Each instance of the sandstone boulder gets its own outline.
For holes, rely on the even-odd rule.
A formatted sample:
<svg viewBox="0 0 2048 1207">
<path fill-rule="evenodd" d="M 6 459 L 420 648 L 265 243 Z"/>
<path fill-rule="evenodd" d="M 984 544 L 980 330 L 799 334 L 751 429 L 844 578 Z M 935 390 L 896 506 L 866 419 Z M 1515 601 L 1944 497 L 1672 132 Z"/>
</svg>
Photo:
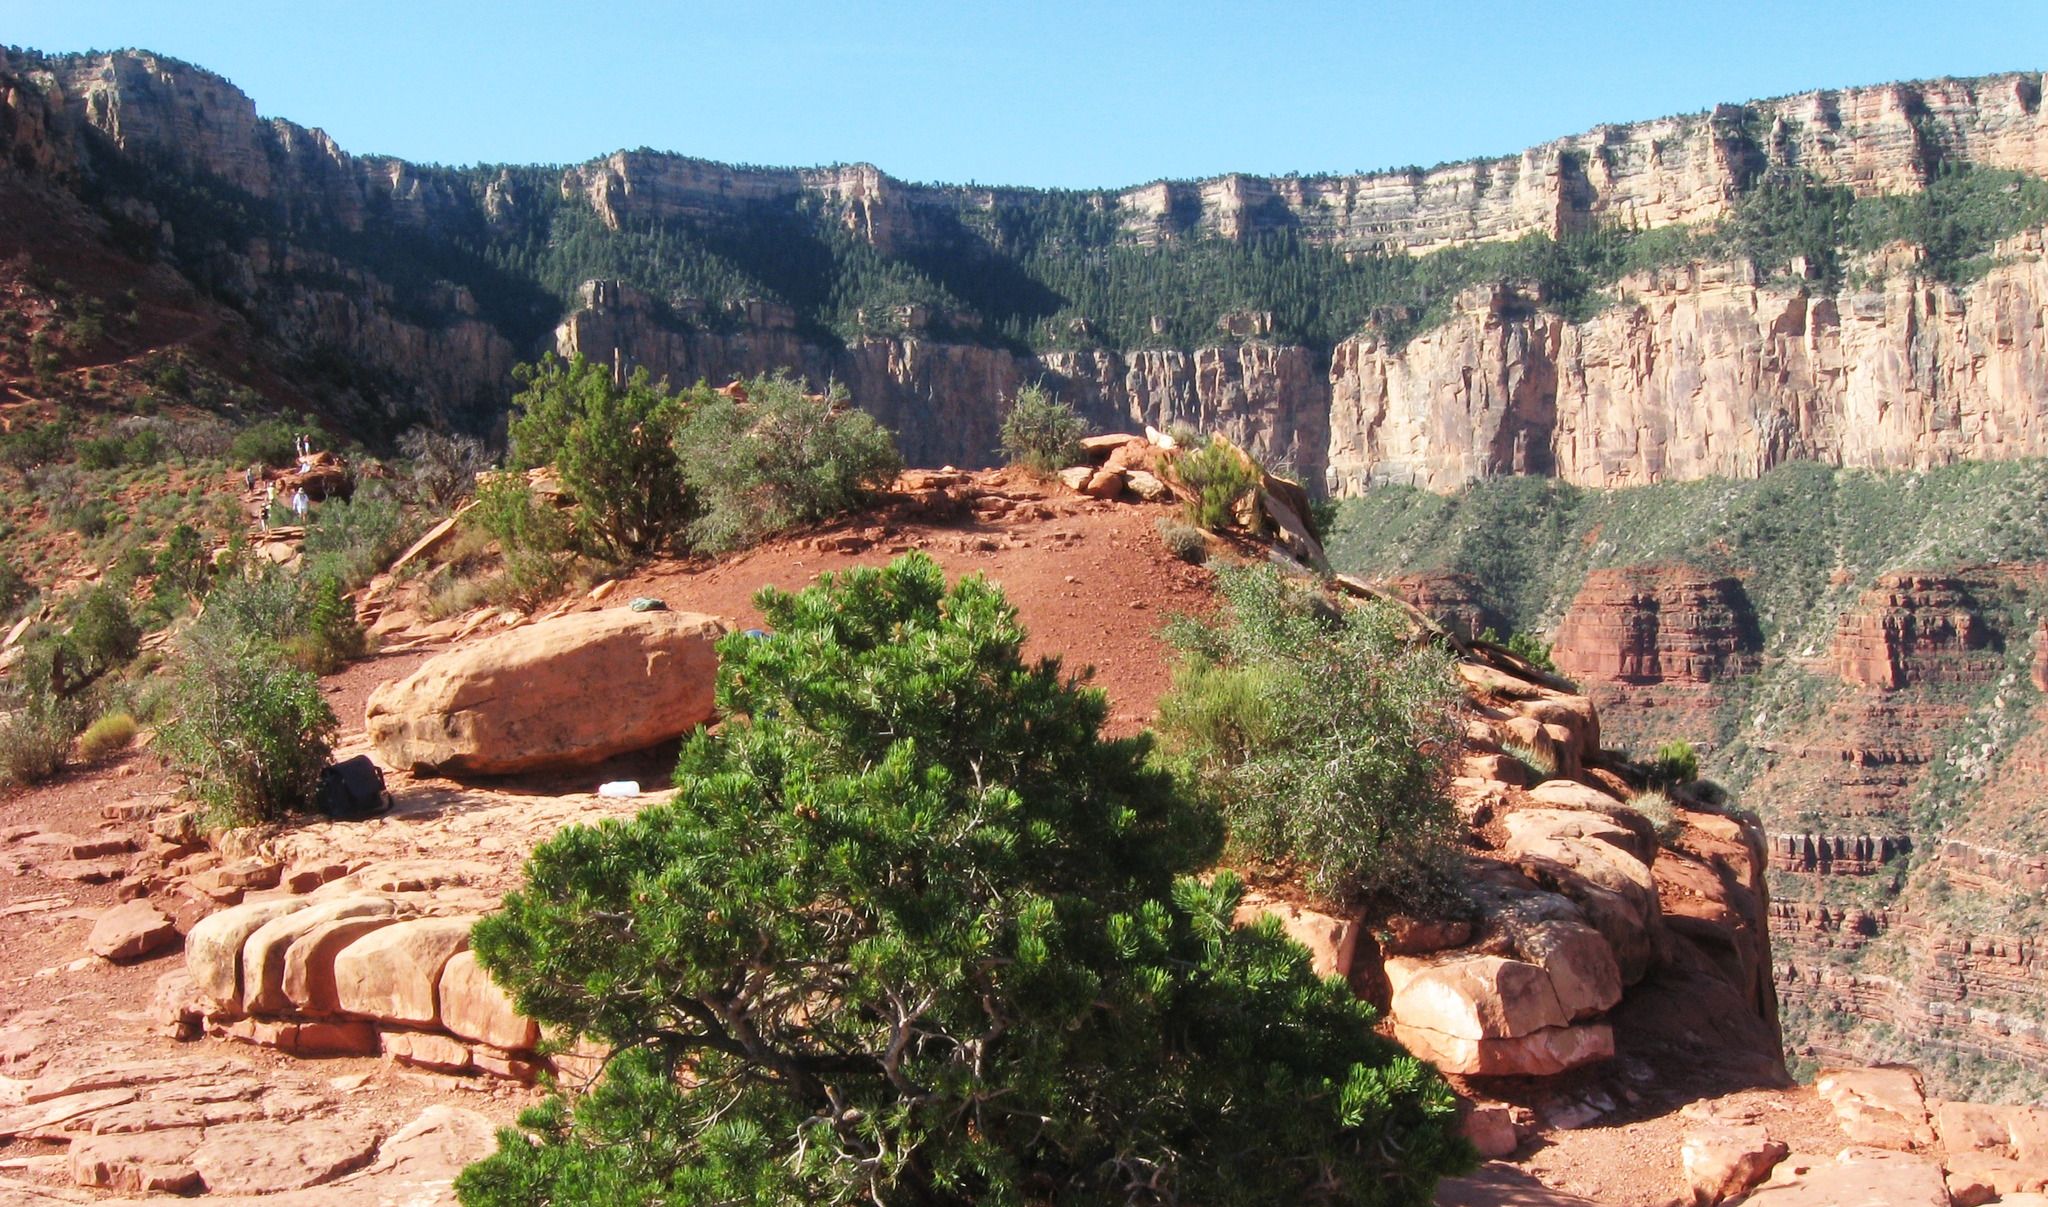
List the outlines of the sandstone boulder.
<svg viewBox="0 0 2048 1207">
<path fill-rule="evenodd" d="M 341 1008 L 334 973 L 335 959 L 360 937 L 399 921 L 395 914 L 372 915 L 335 919 L 317 925 L 293 941 L 286 952 L 281 987 L 292 1012 L 313 1015 L 340 1013 Z"/>
<path fill-rule="evenodd" d="M 191 1128 L 85 1136 L 73 1142 L 68 1153 L 69 1171 L 75 1184 L 107 1190 L 184 1195 L 196 1193 L 205 1187 L 200 1173 L 194 1166 L 191 1159 L 201 1139 L 201 1131 Z"/>
<path fill-rule="evenodd" d="M 382 897 L 355 897 L 310 906 L 271 920 L 250 935 L 244 945 L 242 957 L 244 1008 L 253 1013 L 285 1013 L 292 1007 L 285 986 L 288 954 L 295 943 L 323 924 L 343 919 L 389 917 L 395 912 L 392 902 Z"/>
<path fill-rule="evenodd" d="M 87 940 L 88 949 L 104 958 L 118 962 L 140 959 L 176 942 L 178 933 L 174 925 L 145 900 L 131 900 L 109 910 L 97 920 Z"/>
<path fill-rule="evenodd" d="M 1643 840 L 1634 828 L 1602 813 L 1546 808 L 1516 810 L 1503 819 L 1509 835 L 1503 849 L 1533 880 L 1575 901 L 1610 945 L 1625 984 L 1633 984 L 1646 974 L 1654 953 L 1653 931 L 1660 921 L 1660 903 L 1650 866 L 1635 852 Z"/>
<path fill-rule="evenodd" d="M 438 987 L 441 1025 L 455 1036 L 486 1043 L 507 1051 L 524 1051 L 533 1049 L 540 1039 L 537 1023 L 517 1013 L 510 998 L 490 978 L 471 951 L 464 950 L 451 957 L 442 972 Z"/>
<path fill-rule="evenodd" d="M 1762 1125 L 1732 1126 L 1700 1126 L 1687 1131 L 1680 1151 L 1686 1181 L 1694 1207 L 1710 1207 L 1740 1195 L 1764 1181 L 1774 1167 L 1790 1153 L 1786 1144 L 1769 1138 Z"/>
<path fill-rule="evenodd" d="M 193 925 L 186 938 L 186 962 L 195 986 L 223 1012 L 233 1014 L 242 1012 L 241 954 L 247 939 L 269 921 L 305 907 L 305 902 L 294 899 L 239 904 L 206 917 Z"/>
<path fill-rule="evenodd" d="M 723 621 L 699 614 L 617 608 L 541 621 L 436 656 L 405 679 L 384 684 L 371 694 L 366 713 L 366 729 L 384 763 L 397 768 L 491 775 L 586 766 L 680 736 L 712 718 L 717 639 L 728 630 Z"/>
<path fill-rule="evenodd" d="M 1392 1013 L 1410 1024 L 1470 1038 L 1515 1036 L 1568 1022 L 1548 975 L 1538 965 L 1480 954 L 1435 962 L 1407 957 L 1389 958 L 1384 964 L 1392 990 Z"/>
<path fill-rule="evenodd" d="M 1993 1153 L 1973 1152 L 1950 1153 L 1947 1163 L 1947 1183 L 1951 1197 L 1959 1207 L 1973 1207 L 1977 1204 L 2003 1200 L 2009 1195 L 2048 1192 L 2048 1169 L 2019 1162 Z"/>
<path fill-rule="evenodd" d="M 1580 1021 L 1607 1011 L 1621 1000 L 1623 991 L 1620 971 L 1608 944 L 1598 931 L 1583 923 L 1553 919 L 1521 929 L 1515 938 L 1517 950 L 1528 960 L 1542 967 L 1549 976 L 1560 1005 L 1571 1021 Z"/>
<path fill-rule="evenodd" d="M 474 917 L 416 919 L 384 927 L 351 942 L 334 960 L 334 979 L 339 1007 L 344 1012 L 386 1022 L 433 1026 L 439 1021 L 438 982 L 447 962 L 457 952 L 467 948 Z"/>
</svg>

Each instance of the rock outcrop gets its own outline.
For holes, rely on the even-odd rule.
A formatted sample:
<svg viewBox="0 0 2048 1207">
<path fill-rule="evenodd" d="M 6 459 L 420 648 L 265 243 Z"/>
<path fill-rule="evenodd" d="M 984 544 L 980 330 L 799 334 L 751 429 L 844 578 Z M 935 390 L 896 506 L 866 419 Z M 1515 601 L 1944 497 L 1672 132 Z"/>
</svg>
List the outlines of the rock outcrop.
<svg viewBox="0 0 2048 1207">
<path fill-rule="evenodd" d="M 700 615 L 615 608 L 558 617 L 487 638 L 434 658 L 405 679 L 383 685 L 370 698 L 364 725 L 381 758 L 391 767 L 461 774 L 496 775 L 587 766 L 678 737 L 711 718 L 717 661 L 714 645 L 727 630 L 722 621 Z"/>
</svg>

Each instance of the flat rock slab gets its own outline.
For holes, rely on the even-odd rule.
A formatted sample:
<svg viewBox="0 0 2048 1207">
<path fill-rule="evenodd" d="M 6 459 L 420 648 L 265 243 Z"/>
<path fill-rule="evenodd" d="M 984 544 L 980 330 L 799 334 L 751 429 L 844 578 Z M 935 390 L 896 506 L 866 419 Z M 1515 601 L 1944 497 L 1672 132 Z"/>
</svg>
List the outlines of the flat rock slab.
<svg viewBox="0 0 2048 1207">
<path fill-rule="evenodd" d="M 88 1136 L 73 1143 L 68 1153 L 70 1174 L 77 1185 L 132 1192 L 157 1192 L 181 1195 L 199 1192 L 205 1185 L 191 1158 L 201 1142 L 201 1132 L 195 1128 Z"/>
<path fill-rule="evenodd" d="M 1950 1207 L 1950 1198 L 1941 1167 L 1924 1157 L 1880 1149 L 1853 1148 L 1831 1158 L 1795 1154 L 1782 1160 L 1768 1182 L 1743 1200 L 1745 1207 Z"/>
<path fill-rule="evenodd" d="M 267 1194 L 323 1185 L 371 1162 L 384 1132 L 368 1122 L 326 1118 L 315 1125 L 284 1127 L 273 1124 L 240 1124 L 208 1129 L 191 1159 L 211 1193 Z"/>
<path fill-rule="evenodd" d="M 1930 1148 L 1936 1141 L 1918 1073 L 1908 1067 L 1876 1067 L 1823 1070 L 1814 1082 L 1817 1094 L 1831 1105 L 1844 1132 L 1854 1143 L 1904 1151 Z"/>
</svg>

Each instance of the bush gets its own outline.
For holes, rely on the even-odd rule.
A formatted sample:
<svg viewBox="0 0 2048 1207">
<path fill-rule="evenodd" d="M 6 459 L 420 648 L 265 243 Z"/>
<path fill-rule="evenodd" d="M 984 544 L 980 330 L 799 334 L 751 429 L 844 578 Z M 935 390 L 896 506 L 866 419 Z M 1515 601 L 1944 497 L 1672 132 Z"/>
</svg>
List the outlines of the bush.
<svg viewBox="0 0 2048 1207">
<path fill-rule="evenodd" d="M 1477 641 L 1500 646 L 1510 653 L 1547 672 L 1556 673 L 1556 667 L 1551 655 L 1551 646 L 1532 635 L 1518 630 L 1513 632 L 1504 640 L 1495 629 L 1488 627 L 1477 635 Z"/>
<path fill-rule="evenodd" d="M 1518 761 L 1534 782 L 1540 782 L 1556 777 L 1559 769 L 1556 758 L 1550 753 L 1524 744 L 1513 742 L 1503 742 L 1502 753 Z"/>
<path fill-rule="evenodd" d="M 1220 530 L 1235 524 L 1237 504 L 1258 487 L 1259 472 L 1227 443 L 1211 439 L 1192 446 L 1172 462 L 1173 470 L 1183 484 L 1196 494 L 1197 498 L 1186 505 L 1187 519 L 1196 526 L 1211 530 Z"/>
<path fill-rule="evenodd" d="M 40 783 L 50 778 L 64 766 L 77 727 L 76 710 L 54 696 L 32 697 L 25 706 L 0 717 L 0 786 L 21 787 Z"/>
<path fill-rule="evenodd" d="M 156 576 L 158 594 L 196 595 L 203 592 L 211 577 L 212 565 L 210 553 L 197 529 L 186 523 L 181 523 L 172 529 L 153 561 L 153 571 Z"/>
<path fill-rule="evenodd" d="M 1173 690 L 1161 703 L 1161 728 L 1193 761 L 1230 820 L 1232 845 L 1256 857 L 1290 863 L 1311 890 L 1341 903 L 1374 893 L 1401 893 L 1420 888 L 1432 877 L 1434 856 L 1459 830 L 1446 790 L 1446 756 L 1461 732 L 1452 711 L 1459 698 L 1448 655 L 1431 643 L 1410 643 L 1406 613 L 1382 603 L 1337 609 L 1308 587 L 1290 583 L 1270 568 L 1226 568 L 1217 575 L 1226 610 L 1216 624 L 1178 617 L 1167 634 L 1184 653 Z"/>
<path fill-rule="evenodd" d="M 309 519 L 302 547 L 308 574 L 336 579 L 344 588 L 352 589 L 369 581 L 404 549 L 408 535 L 405 517 L 396 500 L 377 488 L 360 490 L 352 500 L 332 499 L 323 504 Z"/>
<path fill-rule="evenodd" d="M 567 363 L 549 355 L 536 365 L 519 365 L 514 374 L 525 388 L 512 400 L 515 410 L 509 428 L 515 469 L 552 465 L 575 504 L 576 529 L 590 551 L 617 561 L 668 547 L 692 516 L 692 505 L 671 440 L 682 411 L 675 397 L 651 384 L 645 370 L 637 371 L 623 387 L 614 383 L 611 371 L 579 356 Z"/>
<path fill-rule="evenodd" d="M 1649 768 L 1652 781 L 1661 785 L 1681 785 L 1697 780 L 1699 773 L 1699 760 L 1696 750 L 1689 741 L 1679 739 L 1665 743 L 1657 749 Z"/>
<path fill-rule="evenodd" d="M 1207 558 L 1207 540 L 1202 530 L 1190 525 L 1162 518 L 1156 525 L 1163 543 L 1169 552 L 1184 561 L 1194 564 L 1202 564 Z"/>
<path fill-rule="evenodd" d="M 101 585 L 88 592 L 73 619 L 70 629 L 70 641 L 80 660 L 79 671 L 85 679 L 96 678 L 123 665 L 133 657 L 139 647 L 141 632 L 124 597 L 109 586 Z"/>
<path fill-rule="evenodd" d="M 34 593 L 33 586 L 10 561 L 0 561 L 0 618 L 11 617 Z"/>
<path fill-rule="evenodd" d="M 224 575 L 207 595 L 204 613 L 192 631 L 209 648 L 252 642 L 264 645 L 278 657 L 307 670 L 325 674 L 364 651 L 364 635 L 337 581 L 327 576 L 295 574 L 271 563 L 262 562 L 242 572 Z"/>
<path fill-rule="evenodd" d="M 205 810 L 207 826 L 217 828 L 274 821 L 309 805 L 329 756 L 337 723 L 312 674 L 286 665 L 275 647 L 263 641 L 194 629 L 176 691 L 173 717 L 159 729 L 159 744 L 183 774 Z"/>
<path fill-rule="evenodd" d="M 893 478 L 902 465 L 889 432 L 864 413 L 848 405 L 842 391 L 823 398 L 805 394 L 803 383 L 779 376 L 757 378 L 746 384 L 746 401 L 704 389 L 693 394 L 676 443 L 686 480 L 703 512 L 690 526 L 691 538 L 701 548 L 718 551 L 744 547 L 796 525 L 818 521 L 856 508 Z"/>
<path fill-rule="evenodd" d="M 70 450 L 71 425 L 61 418 L 19 425 L 12 431 L 0 435 L 0 462 L 22 472 L 63 459 Z"/>
<path fill-rule="evenodd" d="M 566 589 L 575 571 L 572 524 L 559 508 L 535 495 L 523 476 L 505 472 L 487 481 L 480 490 L 476 506 L 468 515 L 469 522 L 499 543 L 505 567 L 497 590 L 502 600 L 529 607 L 556 597 Z"/>
<path fill-rule="evenodd" d="M 480 441 L 468 436 L 439 433 L 426 428 L 415 427 L 402 434 L 398 441 L 399 451 L 408 462 L 409 479 L 415 501 L 444 510 L 450 509 L 473 494 L 477 487 L 477 475 L 492 468 L 493 459 Z"/>
<path fill-rule="evenodd" d="M 1041 385 L 1033 384 L 1021 388 L 1005 414 L 1001 429 L 1002 449 L 1010 464 L 1020 466 L 1040 475 L 1049 475 L 1081 460 L 1080 440 L 1088 433 L 1088 424 L 1066 404 L 1054 401 Z"/>
<path fill-rule="evenodd" d="M 135 717 L 126 712 L 117 711 L 105 714 L 88 726 L 78 739 L 78 751 L 81 759 L 88 763 L 96 762 L 131 745 L 139 731 Z"/>
<path fill-rule="evenodd" d="M 297 439 L 304 430 L 281 419 L 268 419 L 243 429 L 234 435 L 227 448 L 227 460 L 234 466 L 261 464 L 273 467 L 281 467 L 297 464 Z"/>
<path fill-rule="evenodd" d="M 1667 793 L 1659 789 L 1652 789 L 1635 795 L 1628 803 L 1629 807 L 1651 822 L 1655 829 L 1660 843 L 1668 844 L 1683 832 L 1684 826 L 1675 814 L 1673 802 Z"/>
<path fill-rule="evenodd" d="M 936 563 L 914 554 L 881 570 L 854 570 L 797 595 L 765 590 L 757 599 L 773 636 L 723 640 L 717 697 L 728 722 L 684 745 L 674 800 L 598 826 L 569 826 L 535 851 L 519 888 L 473 932 L 478 959 L 527 1016 L 613 1053 L 596 1088 L 574 1105 L 551 1099 L 457 1181 L 465 1204 L 731 1202 L 755 1205 L 1342 1201 L 1421 1206 L 1439 1175 L 1469 1164 L 1452 1097 L 1435 1074 L 1370 1029 L 1374 1011 L 1338 979 L 1319 980 L 1276 922 L 1234 927 L 1242 886 L 1230 872 L 1198 880 L 1218 849 L 1216 821 L 1149 760 L 1145 739 L 1104 740 L 1105 698 L 1020 655 L 1024 631 L 998 589 L 975 577 L 948 588 Z"/>
</svg>

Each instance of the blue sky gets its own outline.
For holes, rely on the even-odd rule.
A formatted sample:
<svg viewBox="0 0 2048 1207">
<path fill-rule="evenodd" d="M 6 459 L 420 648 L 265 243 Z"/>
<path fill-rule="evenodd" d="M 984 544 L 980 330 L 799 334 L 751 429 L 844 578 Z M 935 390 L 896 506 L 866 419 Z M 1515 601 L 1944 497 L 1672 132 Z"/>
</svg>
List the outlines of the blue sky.
<svg viewBox="0 0 2048 1207">
<path fill-rule="evenodd" d="M 217 70 L 254 97 L 260 112 L 325 128 L 348 149 L 437 162 L 572 162 L 640 144 L 720 160 L 775 164 L 869 161 L 904 179 L 1088 187 L 1217 174 L 1353 171 L 1505 153 L 1594 125 L 1698 110 L 1722 101 L 1905 78 L 2048 69 L 2048 0 L 1799 2 L 1594 0 L 1571 3 L 1100 2 L 827 4 L 774 0 L 437 3 L 432 0 L 0 0 L 0 42 L 53 51 L 140 45 Z"/>
</svg>

